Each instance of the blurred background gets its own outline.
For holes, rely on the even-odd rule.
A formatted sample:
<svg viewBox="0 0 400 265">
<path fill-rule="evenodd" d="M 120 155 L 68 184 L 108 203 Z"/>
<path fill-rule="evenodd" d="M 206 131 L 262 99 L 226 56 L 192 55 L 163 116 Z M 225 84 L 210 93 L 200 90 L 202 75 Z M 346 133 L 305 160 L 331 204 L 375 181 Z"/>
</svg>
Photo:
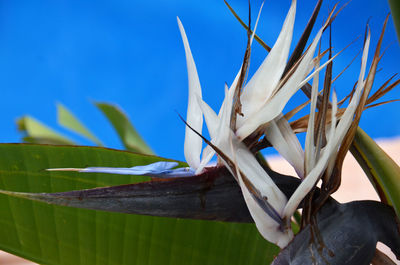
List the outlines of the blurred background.
<svg viewBox="0 0 400 265">
<path fill-rule="evenodd" d="M 117 136 L 104 117 L 92 103 L 100 101 L 112 102 L 123 108 L 137 129 L 155 152 L 161 156 L 183 160 L 184 124 L 180 121 L 177 112 L 185 116 L 187 103 L 187 79 L 185 55 L 175 16 L 180 17 L 187 33 L 199 74 L 205 101 L 217 110 L 222 102 L 224 83 L 231 83 L 241 64 L 246 44 L 246 33 L 222 1 L 209 0 L 197 1 L 176 0 L 130 1 L 123 0 L 113 1 L 44 1 L 0 1 L 0 85 L 1 89 L 0 110 L 2 119 L 0 130 L 0 142 L 20 142 L 15 122 L 18 117 L 29 114 L 60 132 L 84 144 L 91 144 L 57 125 L 56 112 L 56 102 L 62 103 L 81 119 L 108 147 L 123 148 Z M 344 68 L 362 48 L 366 23 L 370 24 L 372 39 L 370 62 L 384 20 L 389 11 L 387 1 L 377 0 L 352 0 L 340 14 L 332 26 L 333 48 L 335 54 L 356 39 L 334 62 L 334 77 Z M 360 126 L 373 138 L 385 138 L 400 135 L 400 103 L 396 102 L 365 111 Z M 256 33 L 271 47 L 276 39 L 290 5 L 290 0 L 280 1 L 266 1 Z M 380 64 L 381 69 L 375 80 L 375 90 L 399 70 L 400 51 L 391 19 L 385 35 L 383 47 L 386 51 Z M 349 93 L 357 79 L 360 63 L 360 54 L 343 76 L 333 84 L 340 98 Z M 298 2 L 292 49 L 299 38 L 313 10 L 316 0 Z M 268 54 L 258 43 L 254 43 L 251 60 L 250 77 Z M 324 1 L 315 29 L 320 27 L 337 1 Z M 247 21 L 248 1 L 228 1 L 241 17 Z M 301 92 L 290 101 L 289 110 L 307 99 Z M 252 1 L 252 16 L 254 24 L 261 1 Z M 400 98 L 396 88 L 383 99 Z M 322 42 L 327 43 L 326 36 Z"/>
</svg>

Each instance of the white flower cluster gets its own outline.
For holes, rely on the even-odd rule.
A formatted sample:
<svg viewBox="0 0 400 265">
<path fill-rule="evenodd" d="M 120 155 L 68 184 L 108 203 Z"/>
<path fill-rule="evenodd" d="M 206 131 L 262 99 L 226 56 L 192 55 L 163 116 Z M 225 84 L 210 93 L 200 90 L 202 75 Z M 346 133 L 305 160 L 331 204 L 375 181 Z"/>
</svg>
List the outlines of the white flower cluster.
<svg viewBox="0 0 400 265">
<path fill-rule="evenodd" d="M 116 174 L 145 175 L 157 177 L 188 177 L 201 173 L 218 149 L 220 158 L 237 180 L 250 213 L 259 231 L 265 239 L 283 248 L 293 239 L 290 221 L 299 204 L 316 184 L 322 174 L 331 171 L 340 146 L 351 125 L 366 82 L 364 78 L 370 41 L 370 34 L 366 38 L 361 63 L 361 68 L 356 88 L 345 111 L 339 115 L 336 96 L 334 91 L 332 95 L 330 124 L 325 131 L 326 144 L 323 146 L 314 144 L 315 126 L 315 115 L 318 95 L 319 71 L 336 57 L 330 59 L 320 67 L 320 56 L 314 57 L 315 50 L 323 32 L 330 20 L 320 29 L 306 51 L 287 75 L 284 75 L 292 39 L 296 8 L 296 0 L 292 0 L 292 3 L 278 38 L 270 52 L 256 72 L 244 87 L 240 97 L 242 115 L 236 115 L 236 127 L 231 129 L 231 119 L 234 102 L 234 94 L 242 72 L 241 68 L 230 88 L 225 87 L 225 97 L 217 115 L 202 99 L 201 86 L 186 34 L 179 18 L 178 23 L 183 41 L 186 55 L 189 86 L 188 104 L 184 151 L 186 160 L 190 167 L 173 169 L 178 164 L 174 162 L 159 162 L 147 165 L 128 168 L 93 167 L 87 168 L 60 168 L 47 170 L 111 173 Z M 268 141 L 294 168 L 302 182 L 290 198 L 286 197 L 258 162 L 243 140 L 260 128 Z M 283 115 L 282 111 L 292 96 L 313 78 L 309 118 L 304 152 L 288 121 Z M 202 132 L 204 115 L 211 140 L 202 151 L 202 138 L 197 134 Z"/>
<path fill-rule="evenodd" d="M 184 156 L 190 167 L 200 173 L 216 152 L 212 147 L 206 146 L 202 153 L 202 139 L 195 132 L 202 132 L 203 116 L 206 122 L 212 144 L 224 153 L 224 157 L 234 162 L 235 167 L 229 166 L 228 161 L 224 161 L 231 172 L 237 179 L 250 212 L 260 232 L 264 238 L 283 248 L 289 243 L 293 236 L 289 222 L 299 204 L 316 183 L 322 174 L 335 159 L 337 151 L 351 124 L 365 83 L 364 77 L 369 45 L 369 34 L 365 42 L 359 78 L 355 92 L 343 115 L 338 119 L 336 115 L 337 111 L 336 96 L 333 92 L 332 101 L 331 122 L 326 134 L 327 144 L 320 150 L 316 150 L 314 142 L 314 124 L 319 80 L 318 73 L 329 61 L 319 67 L 319 58 L 313 56 L 326 24 L 320 29 L 288 78 L 282 82 L 291 44 L 296 10 L 296 0 L 293 0 L 279 36 L 272 49 L 256 72 L 244 87 L 240 99 L 243 116 L 237 115 L 236 128 L 231 129 L 230 124 L 234 94 L 241 70 L 237 75 L 230 88 L 225 87 L 225 98 L 217 115 L 202 99 L 201 87 L 195 64 L 184 29 L 178 18 L 178 23 L 183 40 L 186 56 L 189 86 L 187 121 L 191 128 L 186 127 Z M 242 141 L 260 127 L 265 128 L 265 137 L 295 169 L 302 182 L 291 198 L 287 198 L 258 163 L 254 155 Z M 311 108 L 304 151 L 288 122 L 283 116 L 282 112 L 289 99 L 305 84 L 313 78 Z"/>
</svg>

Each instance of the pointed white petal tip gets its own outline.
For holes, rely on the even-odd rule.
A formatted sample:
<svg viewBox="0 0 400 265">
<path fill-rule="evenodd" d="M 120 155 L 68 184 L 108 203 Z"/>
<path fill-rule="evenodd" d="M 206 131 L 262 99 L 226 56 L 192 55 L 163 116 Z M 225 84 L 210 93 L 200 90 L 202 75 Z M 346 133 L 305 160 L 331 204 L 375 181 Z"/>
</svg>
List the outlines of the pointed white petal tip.
<svg viewBox="0 0 400 265">
<path fill-rule="evenodd" d="M 287 15 L 279 35 L 273 47 L 261 65 L 245 87 L 241 98 L 242 106 L 242 110 L 244 114 L 244 117 L 238 119 L 238 127 L 240 127 L 251 117 L 260 110 L 265 103 L 272 97 L 278 87 L 279 81 L 284 71 L 289 54 L 292 39 L 296 8 L 296 1 L 293 1 Z"/>
<path fill-rule="evenodd" d="M 178 24 L 181 34 L 184 46 L 186 57 L 188 77 L 188 84 L 189 88 L 188 99 L 188 105 L 186 121 L 193 129 L 199 133 L 203 132 L 202 131 L 203 117 L 202 112 L 197 101 L 197 97 L 201 98 L 202 96 L 201 87 L 195 63 L 192 55 L 187 37 L 181 21 L 177 17 Z M 188 127 L 186 127 L 185 135 L 184 152 L 185 158 L 190 167 L 194 169 L 197 169 L 200 163 L 200 157 L 202 146 L 202 139 L 194 132 Z"/>
<path fill-rule="evenodd" d="M 291 241 L 293 237 L 293 233 L 290 229 L 282 231 L 279 224 L 267 213 L 263 210 L 253 197 L 250 192 L 244 184 L 242 179 L 239 175 L 239 184 L 241 188 L 246 204 L 260 234 L 267 240 L 277 245 L 281 248 L 283 248 Z M 279 201 L 280 204 L 283 201 Z M 272 195 L 268 194 L 267 196 Z"/>
<path fill-rule="evenodd" d="M 179 17 L 178 16 L 176 17 L 177 19 L 178 26 L 182 35 L 182 31 L 184 35 L 185 33 L 184 28 L 182 23 Z"/>
</svg>

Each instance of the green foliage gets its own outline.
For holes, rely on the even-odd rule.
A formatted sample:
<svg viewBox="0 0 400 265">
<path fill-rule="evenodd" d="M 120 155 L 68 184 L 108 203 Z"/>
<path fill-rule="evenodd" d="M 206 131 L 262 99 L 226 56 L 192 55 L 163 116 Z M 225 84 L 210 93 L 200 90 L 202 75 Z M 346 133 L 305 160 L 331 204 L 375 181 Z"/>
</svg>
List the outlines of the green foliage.
<svg viewBox="0 0 400 265">
<path fill-rule="evenodd" d="M 96 105 L 102 112 L 105 115 L 116 131 L 126 149 L 131 151 L 140 153 L 145 154 L 153 154 L 152 150 L 148 146 L 137 132 L 125 114 L 117 106 L 106 103 L 96 103 Z"/>
<path fill-rule="evenodd" d="M 43 124 L 37 120 L 29 116 L 24 116 L 17 121 L 18 130 L 24 134 L 23 141 L 30 143 L 50 144 L 63 145 L 74 145 L 75 143 L 66 137 Z"/>
<path fill-rule="evenodd" d="M 398 0 L 388 0 L 391 11 L 391 13 L 395 27 L 397 32 L 398 39 L 400 42 L 400 1 Z"/>
<path fill-rule="evenodd" d="M 244 224 L 151 217 L 79 209 L 50 205 L 4 195 L 0 195 L 0 207 L 2 211 L 0 217 L 0 249 L 13 253 L 42 264 L 163 264 L 269 264 L 273 256 L 278 252 L 278 248 L 263 239 L 253 224 Z M 80 174 L 76 172 L 46 172 L 45 168 L 96 166 L 132 166 L 146 164 L 160 160 L 159 157 L 143 155 L 95 147 L 54 146 L 23 144 L 0 144 L 0 152 L 8 155 L 0 157 L 0 189 L 27 192 L 56 192 L 132 183 L 144 180 L 146 178 L 101 174 Z"/>
<path fill-rule="evenodd" d="M 397 215 L 400 219 L 400 168 L 364 131 L 359 128 L 353 143 L 352 153 L 359 163 L 380 196 L 384 196 L 384 200 L 394 207 Z"/>
<path fill-rule="evenodd" d="M 94 142 L 94 143 L 99 146 L 103 146 L 102 145 L 101 141 L 86 128 L 86 126 L 81 123 L 77 117 L 64 106 L 62 104 L 58 103 L 57 105 L 57 109 L 58 123 L 62 126 Z"/>
<path fill-rule="evenodd" d="M 118 135 L 126 150 L 132 151 L 137 153 L 153 155 L 154 154 L 150 147 L 143 140 L 129 120 L 126 114 L 117 106 L 109 103 L 100 102 L 95 104 L 96 106 L 108 120 Z M 25 116 L 17 121 L 18 129 L 24 134 L 23 141 L 29 143 L 51 144 L 60 145 L 78 145 L 76 143 L 33 118 L 29 116 Z M 62 126 L 76 133 L 81 136 L 90 140 L 98 146 L 103 146 L 102 142 L 69 110 L 61 104 L 57 104 L 57 111 L 58 123 Z"/>
</svg>

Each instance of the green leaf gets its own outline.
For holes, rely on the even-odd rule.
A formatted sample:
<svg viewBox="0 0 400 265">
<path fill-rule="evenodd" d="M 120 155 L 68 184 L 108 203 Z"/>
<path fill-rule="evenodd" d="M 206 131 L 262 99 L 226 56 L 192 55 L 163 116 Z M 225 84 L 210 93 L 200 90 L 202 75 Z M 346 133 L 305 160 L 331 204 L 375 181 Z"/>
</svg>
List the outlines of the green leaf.
<svg viewBox="0 0 400 265">
<path fill-rule="evenodd" d="M 114 105 L 109 104 L 105 103 L 94 103 L 103 113 L 107 118 L 114 128 L 119 136 L 123 144 L 126 149 L 131 151 L 136 152 L 143 154 L 154 154 L 150 148 L 136 131 L 126 115 L 125 115 L 121 109 Z"/>
<path fill-rule="evenodd" d="M 48 127 L 32 117 L 28 116 L 24 116 L 17 121 L 18 130 L 25 134 L 23 141 L 31 143 L 49 144 L 66 145 L 74 145 L 75 143 L 66 137 Z"/>
<path fill-rule="evenodd" d="M 239 22 L 245 29 L 251 33 L 253 33 L 251 29 L 248 27 L 234 10 L 228 3 L 226 0 L 224 0 L 224 1 L 226 5 L 230 11 Z M 257 34 L 254 34 L 254 37 L 257 42 L 269 52 L 271 49 L 262 39 L 257 36 Z"/>
<path fill-rule="evenodd" d="M 384 196 L 389 204 L 393 206 L 399 219 L 400 217 L 400 167 L 376 144 L 374 140 L 369 137 L 362 129 L 358 128 L 353 144 L 352 153 L 363 169 L 380 196 Z"/>
<path fill-rule="evenodd" d="M 58 123 L 66 128 L 67 128 L 76 133 L 92 141 L 99 146 L 103 145 L 99 139 L 94 135 L 74 116 L 72 112 L 69 111 L 66 107 L 59 103 L 58 102 L 57 107 Z"/>
<path fill-rule="evenodd" d="M 132 215 L 56 206 L 0 194 L 0 249 L 7 251 L 42 264 L 119 264 L 136 264 L 140 265 L 153 264 L 269 264 L 273 256 L 277 254 L 278 248 L 268 243 L 261 237 L 253 224 L 245 224 L 190 220 Z M 0 189 L 24 192 L 58 192 L 131 183 L 145 180 L 147 178 L 102 174 L 79 174 L 75 172 L 46 172 L 45 168 L 99 166 L 122 167 L 147 164 L 162 159 L 158 157 L 96 147 L 58 146 L 22 144 L 0 144 L 0 152 L 7 155 L 0 156 Z"/>
<path fill-rule="evenodd" d="M 389 0 L 389 5 L 390 7 L 393 20 L 396 30 L 399 42 L 400 40 L 400 1 L 398 0 Z"/>
</svg>

